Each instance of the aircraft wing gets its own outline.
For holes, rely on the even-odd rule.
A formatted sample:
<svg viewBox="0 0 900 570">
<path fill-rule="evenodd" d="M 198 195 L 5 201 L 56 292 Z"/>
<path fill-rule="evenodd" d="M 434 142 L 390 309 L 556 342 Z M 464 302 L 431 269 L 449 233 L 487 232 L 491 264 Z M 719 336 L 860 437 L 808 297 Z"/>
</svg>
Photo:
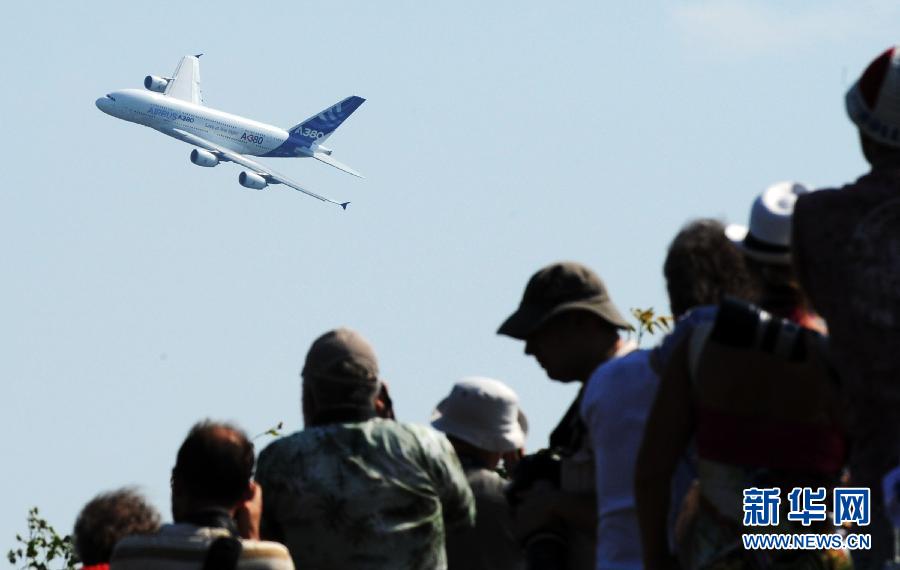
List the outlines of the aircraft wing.
<svg viewBox="0 0 900 570">
<path fill-rule="evenodd" d="M 164 93 L 165 95 L 190 102 L 196 104 L 202 104 L 202 96 L 200 88 L 199 56 L 184 56 L 179 63 L 176 69 L 172 79 L 168 84 Z"/>
<path fill-rule="evenodd" d="M 167 131 L 173 137 L 213 153 L 221 160 L 233 162 L 251 170 L 264 178 L 267 182 L 283 184 L 319 200 L 341 206 L 345 211 L 350 202 L 339 202 L 315 193 L 304 188 L 295 182 L 273 171 L 267 167 L 241 154 L 225 148 L 200 137 L 179 129 L 171 129 Z"/>
</svg>

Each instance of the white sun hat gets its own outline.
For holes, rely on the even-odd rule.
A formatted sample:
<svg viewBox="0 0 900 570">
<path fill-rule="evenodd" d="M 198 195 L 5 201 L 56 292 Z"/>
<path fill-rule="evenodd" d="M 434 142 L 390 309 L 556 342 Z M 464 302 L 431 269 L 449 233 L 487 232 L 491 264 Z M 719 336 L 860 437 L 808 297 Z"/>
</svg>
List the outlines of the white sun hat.
<svg viewBox="0 0 900 570">
<path fill-rule="evenodd" d="M 749 257 L 766 263 L 781 264 L 789 264 L 791 260 L 790 250 L 791 246 L 792 216 L 797 197 L 810 191 L 800 183 L 787 181 L 773 184 L 757 197 L 753 204 L 750 216 L 749 227 L 733 224 L 726 227 L 726 235 L 733 242 Z"/>
<path fill-rule="evenodd" d="M 454 385 L 450 394 L 439 403 L 432 415 L 431 425 L 435 428 L 483 450 L 501 453 L 512 451 L 523 447 L 528 428 L 527 420 L 519 408 L 517 395 L 513 390 L 501 381 L 489 378 L 472 376 L 463 378 Z"/>
</svg>

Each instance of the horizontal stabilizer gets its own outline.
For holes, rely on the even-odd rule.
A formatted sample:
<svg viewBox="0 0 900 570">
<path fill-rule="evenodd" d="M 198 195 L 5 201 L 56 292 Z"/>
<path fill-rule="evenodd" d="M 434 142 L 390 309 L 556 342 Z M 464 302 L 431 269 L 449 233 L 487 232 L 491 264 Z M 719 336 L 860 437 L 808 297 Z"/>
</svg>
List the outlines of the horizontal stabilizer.
<svg viewBox="0 0 900 570">
<path fill-rule="evenodd" d="M 364 178 L 360 173 L 348 166 L 338 161 L 325 153 L 315 152 L 312 156 L 316 159 L 334 167 L 357 177 Z"/>
</svg>

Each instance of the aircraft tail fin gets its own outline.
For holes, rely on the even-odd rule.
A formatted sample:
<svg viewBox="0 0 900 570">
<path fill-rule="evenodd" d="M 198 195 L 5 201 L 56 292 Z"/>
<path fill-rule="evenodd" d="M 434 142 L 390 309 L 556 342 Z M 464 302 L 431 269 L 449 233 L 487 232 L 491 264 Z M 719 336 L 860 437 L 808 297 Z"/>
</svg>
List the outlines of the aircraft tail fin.
<svg viewBox="0 0 900 570">
<path fill-rule="evenodd" d="M 166 87 L 164 94 L 171 97 L 187 101 L 196 104 L 203 104 L 200 85 L 199 57 L 203 54 L 192 56 L 184 56 L 179 63 L 171 80 Z"/>
<path fill-rule="evenodd" d="M 325 141 L 366 99 L 356 96 L 351 96 L 337 103 L 289 129 L 290 137 L 306 142 L 309 147 L 315 146 Z"/>
</svg>

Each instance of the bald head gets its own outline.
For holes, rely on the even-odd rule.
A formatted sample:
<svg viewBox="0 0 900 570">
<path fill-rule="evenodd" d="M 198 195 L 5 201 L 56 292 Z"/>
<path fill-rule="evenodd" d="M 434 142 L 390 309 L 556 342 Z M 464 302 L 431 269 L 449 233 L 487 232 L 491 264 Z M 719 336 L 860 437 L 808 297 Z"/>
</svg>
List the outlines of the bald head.
<svg viewBox="0 0 900 570">
<path fill-rule="evenodd" d="M 242 430 L 232 425 L 205 420 L 193 426 L 179 450 L 172 474 L 173 486 L 173 504 L 176 493 L 186 502 L 192 504 L 204 504 L 229 509 L 244 498 L 250 483 L 254 464 L 254 452 L 253 445 Z"/>
</svg>

